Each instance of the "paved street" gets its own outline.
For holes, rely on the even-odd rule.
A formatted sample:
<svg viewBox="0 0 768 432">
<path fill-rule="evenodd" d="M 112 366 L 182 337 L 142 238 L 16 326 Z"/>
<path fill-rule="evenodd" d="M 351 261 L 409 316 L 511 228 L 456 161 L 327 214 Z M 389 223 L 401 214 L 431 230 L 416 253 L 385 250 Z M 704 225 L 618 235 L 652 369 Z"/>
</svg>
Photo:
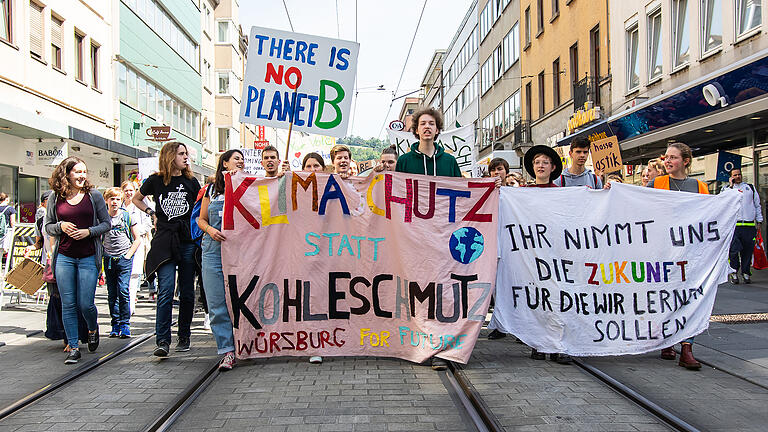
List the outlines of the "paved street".
<svg viewBox="0 0 768 432">
<path fill-rule="evenodd" d="M 174 425 L 174 430 L 329 431 L 468 430 L 467 416 L 455 406 L 441 376 L 427 366 L 394 359 L 356 358 L 326 358 L 322 365 L 310 365 L 306 358 L 281 358 L 245 361 L 232 371 L 220 374 Z M 584 359 L 703 431 L 761 431 L 768 422 L 768 390 L 758 385 L 768 383 L 768 323 L 729 324 L 713 322 L 709 331 L 697 337 L 694 351 L 699 359 L 731 373 L 707 365 L 699 372 L 686 371 L 674 362 L 659 359 L 657 353 L 635 356 Z M 509 338 L 490 342 L 482 336 L 464 372 L 504 429 L 520 431 L 650 431 L 669 430 L 669 426 L 575 366 L 528 359 L 529 349 Z M 152 357 L 153 341 L 124 354 L 1 422 L 2 430 L 138 430 L 150 422 L 217 358 L 211 334 L 202 328 L 202 313 L 197 313 L 193 328 L 193 349 L 187 353 L 173 353 L 167 361 Z M 43 328 L 44 316 L 41 306 L 27 303 L 0 311 L 0 340 L 7 344 L 0 348 L 0 380 L 5 384 L 0 392 L 0 405 L 5 406 L 73 369 L 64 365 L 60 341 L 49 341 L 40 334 L 25 336 Z M 759 274 L 754 285 L 723 285 L 719 290 L 714 315 L 768 311 L 768 277 Z M 152 330 L 155 305 L 144 299 L 132 319 L 135 336 Z M 84 353 L 84 362 L 109 352 L 127 341 L 104 338 L 96 354 Z M 101 291 L 97 296 L 102 332 L 108 331 L 105 298 Z"/>
</svg>

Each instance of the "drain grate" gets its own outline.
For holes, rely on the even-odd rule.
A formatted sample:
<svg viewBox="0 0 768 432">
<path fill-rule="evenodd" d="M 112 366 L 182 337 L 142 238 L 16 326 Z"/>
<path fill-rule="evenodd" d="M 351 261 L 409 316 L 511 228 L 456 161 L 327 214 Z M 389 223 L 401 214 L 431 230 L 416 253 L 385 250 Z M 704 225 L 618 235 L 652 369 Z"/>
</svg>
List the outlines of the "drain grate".
<svg viewBox="0 0 768 432">
<path fill-rule="evenodd" d="M 756 323 L 768 322 L 768 313 L 746 313 L 742 314 L 736 314 L 714 315 L 710 316 L 710 322 L 715 322 L 731 324 Z"/>
</svg>

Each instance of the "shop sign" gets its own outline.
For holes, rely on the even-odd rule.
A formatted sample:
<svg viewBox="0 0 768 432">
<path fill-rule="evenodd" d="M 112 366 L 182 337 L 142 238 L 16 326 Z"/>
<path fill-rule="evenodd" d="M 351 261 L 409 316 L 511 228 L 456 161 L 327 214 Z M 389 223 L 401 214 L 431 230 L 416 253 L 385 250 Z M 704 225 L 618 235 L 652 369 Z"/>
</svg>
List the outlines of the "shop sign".
<svg viewBox="0 0 768 432">
<path fill-rule="evenodd" d="M 150 141 L 162 142 L 171 140 L 174 138 L 170 138 L 171 128 L 170 126 L 153 126 L 146 129 L 146 133 L 150 138 L 147 139 Z"/>
<path fill-rule="evenodd" d="M 600 119 L 601 117 L 601 109 L 599 106 L 590 108 L 591 102 L 585 102 L 583 109 L 580 109 L 571 115 L 567 124 L 568 134 L 573 133 L 576 129 Z"/>
<path fill-rule="evenodd" d="M 37 163 L 40 165 L 57 165 L 68 157 L 68 143 L 64 142 L 54 142 L 50 143 L 42 142 L 37 144 Z"/>
</svg>

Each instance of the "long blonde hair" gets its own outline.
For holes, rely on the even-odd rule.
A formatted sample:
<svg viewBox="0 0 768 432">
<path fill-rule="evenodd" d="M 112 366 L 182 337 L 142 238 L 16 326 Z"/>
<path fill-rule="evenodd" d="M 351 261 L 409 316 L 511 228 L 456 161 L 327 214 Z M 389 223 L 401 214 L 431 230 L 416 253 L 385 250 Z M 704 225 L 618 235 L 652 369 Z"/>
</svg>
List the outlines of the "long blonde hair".
<svg viewBox="0 0 768 432">
<path fill-rule="evenodd" d="M 184 144 L 179 142 L 167 142 L 162 148 L 159 155 L 158 170 L 157 174 L 163 179 L 163 182 L 166 186 L 170 183 L 174 166 L 174 162 L 179 146 L 184 146 L 188 151 L 188 147 Z M 190 179 L 193 179 L 193 174 L 188 164 L 181 172 L 184 176 Z"/>
</svg>

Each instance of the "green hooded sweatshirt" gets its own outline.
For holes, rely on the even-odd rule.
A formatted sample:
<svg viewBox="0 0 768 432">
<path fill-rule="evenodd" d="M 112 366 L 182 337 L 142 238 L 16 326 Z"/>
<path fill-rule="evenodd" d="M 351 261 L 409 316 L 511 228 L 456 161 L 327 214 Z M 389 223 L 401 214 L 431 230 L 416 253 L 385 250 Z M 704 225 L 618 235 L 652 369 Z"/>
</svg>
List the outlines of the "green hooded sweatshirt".
<svg viewBox="0 0 768 432">
<path fill-rule="evenodd" d="M 462 177 L 458 164 L 453 156 L 445 152 L 444 147 L 435 142 L 436 151 L 433 157 L 428 156 L 422 153 L 418 149 L 419 143 L 417 142 L 411 146 L 411 151 L 400 156 L 397 161 L 396 168 L 396 172 L 403 172 L 413 174 L 424 174 L 432 176 Z"/>
</svg>

